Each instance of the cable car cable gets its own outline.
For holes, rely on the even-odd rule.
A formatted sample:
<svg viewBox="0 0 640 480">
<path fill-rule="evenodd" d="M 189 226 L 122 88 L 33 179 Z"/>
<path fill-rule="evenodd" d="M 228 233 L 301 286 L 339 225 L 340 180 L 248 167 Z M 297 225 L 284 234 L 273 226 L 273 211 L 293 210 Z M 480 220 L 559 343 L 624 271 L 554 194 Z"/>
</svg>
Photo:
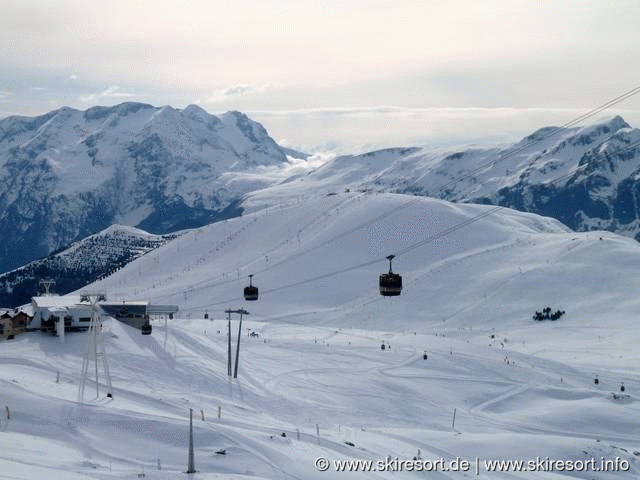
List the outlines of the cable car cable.
<svg viewBox="0 0 640 480">
<path fill-rule="evenodd" d="M 485 163 L 457 177 L 443 185 L 435 191 L 439 193 L 449 188 L 462 180 L 471 177 L 483 169 L 501 162 L 525 150 L 529 147 L 553 136 L 567 128 L 572 127 L 585 120 L 639 93 L 640 93 L 640 85 L 616 97 L 593 109 L 588 112 L 573 119 L 559 127 L 556 127 L 547 133 L 530 141 L 519 147 L 504 154 L 497 159 Z"/>
<path fill-rule="evenodd" d="M 487 167 L 503 161 L 533 145 L 551 137 L 564 129 L 572 127 L 585 120 L 639 93 L 640 93 L 640 85 L 626 92 L 585 113 L 539 137 L 514 150 L 509 151 L 498 158 L 483 164 L 448 182 L 436 190 L 440 192 Z M 497 206 L 462 222 L 397 251 L 395 255 L 399 256 L 446 236 L 505 207 Z M 308 253 L 376 222 L 412 205 L 421 199 L 417 197 L 397 207 L 392 210 L 315 246 L 297 253 L 295 257 Z M 264 291 L 262 293 L 271 293 L 282 289 L 289 288 L 361 268 L 381 262 L 381 258 L 317 276 L 312 278 Z M 546 183 L 553 183 L 573 175 L 583 167 L 579 167 L 573 171 L 552 180 Z M 289 261 L 293 257 L 289 257 L 277 263 L 269 266 L 260 271 L 261 273 Z M 208 305 L 216 305 L 235 300 L 231 299 Z M 622 150 L 636 146 L 639 142 L 635 142 Z M 197 289 L 211 288 L 211 284 L 207 287 L 203 286 Z M 217 285 L 221 285 L 230 282 L 226 281 Z M 535 161 L 529 165 L 534 165 Z"/>
<path fill-rule="evenodd" d="M 395 257 L 400 256 L 434 241 L 445 237 L 481 219 L 489 216 L 499 210 L 508 208 L 501 206 L 494 206 L 486 211 L 453 225 L 426 238 L 397 251 Z M 288 284 L 286 284 L 263 291 L 263 295 L 298 286 L 367 267 L 387 260 L 387 256 L 386 258 L 372 260 L 348 267 L 343 268 L 312 277 Z M 229 303 L 237 300 L 237 296 L 228 299 L 213 303 L 207 303 L 208 306 L 215 306 Z M 549 183 L 553 183 L 573 174 L 579 169 L 577 169 L 569 174 L 565 174 L 550 181 Z M 583 169 L 586 165 L 579 168 Z"/>
</svg>

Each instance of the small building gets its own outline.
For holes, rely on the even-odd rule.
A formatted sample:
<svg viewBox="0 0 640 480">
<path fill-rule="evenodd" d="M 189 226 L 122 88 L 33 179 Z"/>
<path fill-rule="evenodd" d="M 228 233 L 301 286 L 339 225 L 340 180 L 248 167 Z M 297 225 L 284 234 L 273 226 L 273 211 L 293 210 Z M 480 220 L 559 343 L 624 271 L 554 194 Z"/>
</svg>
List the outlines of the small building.
<svg viewBox="0 0 640 480">
<path fill-rule="evenodd" d="M 80 331 L 88 329 L 91 321 L 92 307 L 85 295 L 45 295 L 32 298 L 33 317 L 28 324 L 29 329 L 37 329 L 56 334 L 57 324 L 62 318 L 64 322 L 65 331 Z M 101 302 L 97 304 L 102 309 L 100 313 L 120 321 L 135 328 L 141 329 L 143 325 L 148 324 L 151 316 L 171 316 L 179 310 L 177 305 L 153 305 L 146 301 Z"/>
<path fill-rule="evenodd" d="M 0 315 L 0 337 L 5 338 L 12 334 L 12 319 L 10 314 L 6 311 Z"/>
<path fill-rule="evenodd" d="M 7 338 L 12 338 L 16 335 L 25 332 L 27 324 L 31 321 L 31 317 L 29 314 L 21 310 L 5 310 L 0 316 L 0 337 Z"/>
<path fill-rule="evenodd" d="M 80 295 L 66 295 L 62 296 L 54 295 L 46 295 L 44 296 L 32 297 L 33 317 L 28 325 L 29 329 L 37 329 L 48 332 L 56 333 L 56 323 L 60 321 L 64 321 L 65 330 L 88 330 L 91 319 L 91 305 L 87 302 L 81 302 Z"/>
<path fill-rule="evenodd" d="M 13 334 L 17 334 L 25 332 L 29 323 L 31 322 L 32 316 L 23 311 L 19 311 L 14 314 L 12 320 L 12 324 Z"/>
</svg>

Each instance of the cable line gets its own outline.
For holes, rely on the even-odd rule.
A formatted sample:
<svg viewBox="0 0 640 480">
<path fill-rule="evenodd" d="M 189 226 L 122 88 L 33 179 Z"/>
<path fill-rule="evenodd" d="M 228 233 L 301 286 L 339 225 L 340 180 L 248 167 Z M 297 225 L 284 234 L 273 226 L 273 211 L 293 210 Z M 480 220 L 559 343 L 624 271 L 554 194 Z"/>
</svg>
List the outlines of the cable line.
<svg viewBox="0 0 640 480">
<path fill-rule="evenodd" d="M 485 163 L 459 176 L 439 187 L 435 192 L 439 193 L 486 168 L 501 162 L 523 151 L 533 145 L 547 139 L 568 128 L 572 127 L 585 120 L 635 95 L 640 93 L 640 85 L 573 119 L 559 127 L 555 127 L 543 135 L 535 138 L 521 146 L 502 155 L 498 158 Z M 266 267 L 256 273 L 262 273 L 342 238 L 411 206 L 420 200 L 420 195 L 394 208 L 389 211 L 314 246 L 303 250 L 287 258 Z M 397 257 L 403 255 L 451 234 L 506 207 L 498 205 L 483 212 L 431 235 L 419 241 L 398 250 L 393 254 Z M 387 257 L 383 257 L 329 272 L 299 281 L 265 290 L 261 293 L 267 294 L 298 286 L 370 266 L 385 261 Z M 552 184 L 569 177 L 586 168 L 586 164 L 576 168 L 569 172 L 545 183 Z M 637 141 L 615 152 L 604 152 L 604 156 L 625 151 L 640 145 L 640 141 Z M 240 296 L 206 305 L 213 306 L 236 301 Z M 230 281 L 224 281 L 213 285 L 199 287 L 198 289 L 217 287 Z M 537 159 L 535 159 L 529 166 L 533 165 Z"/>
<path fill-rule="evenodd" d="M 433 242 L 434 241 L 446 237 L 454 232 L 493 214 L 498 211 L 508 207 L 499 206 L 495 206 L 483 212 L 429 236 L 402 249 L 398 250 L 395 254 L 396 257 L 402 255 Z M 267 290 L 263 290 L 263 295 L 295 287 L 367 267 L 385 261 L 387 257 L 364 262 L 335 270 L 309 278 L 272 288 Z M 214 306 L 226 304 L 238 300 L 237 295 L 235 297 L 213 303 L 208 303 L 207 306 Z M 554 183 L 566 177 L 574 174 L 586 166 L 582 166 L 569 173 L 552 180 L 548 183 Z"/>
<path fill-rule="evenodd" d="M 488 167 L 504 161 L 525 150 L 529 147 L 553 136 L 565 129 L 572 127 L 585 120 L 639 93 L 640 93 L 640 86 L 638 86 L 593 109 L 586 113 L 575 118 L 559 127 L 554 128 L 540 137 L 535 138 L 521 146 L 504 154 L 497 159 L 485 163 L 457 177 L 438 188 L 435 192 L 441 193 L 462 180 L 469 178 L 484 169 Z"/>
</svg>

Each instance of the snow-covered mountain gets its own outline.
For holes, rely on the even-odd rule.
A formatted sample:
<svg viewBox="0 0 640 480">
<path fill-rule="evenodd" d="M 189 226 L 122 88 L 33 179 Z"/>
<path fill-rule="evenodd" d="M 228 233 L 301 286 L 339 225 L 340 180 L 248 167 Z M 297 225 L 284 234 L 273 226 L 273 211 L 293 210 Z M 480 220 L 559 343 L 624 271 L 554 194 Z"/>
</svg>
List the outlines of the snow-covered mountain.
<svg viewBox="0 0 640 480">
<path fill-rule="evenodd" d="M 64 108 L 36 118 L 10 117 L 0 122 L 0 221 L 4 241 L 0 246 L 0 271 L 10 269 L 57 250 L 76 240 L 114 224 L 134 225 L 156 234 L 194 227 L 278 204 L 295 204 L 312 195 L 352 191 L 378 191 L 437 197 L 453 201 L 495 204 L 554 217 L 576 231 L 605 229 L 640 238 L 640 133 L 618 117 L 591 126 L 567 128 L 546 127 L 506 148 L 476 148 L 447 151 L 429 148 L 392 148 L 359 155 L 341 156 L 319 164 L 306 161 L 307 155 L 279 147 L 268 135 L 264 128 L 239 112 L 230 112 L 218 118 L 193 105 L 181 110 L 128 102 L 114 107 L 96 107 L 81 111 Z"/>
<path fill-rule="evenodd" d="M 567 128 L 545 127 L 511 146 L 500 148 L 476 148 L 447 151 L 434 150 L 429 147 L 387 149 L 359 155 L 340 156 L 307 174 L 271 188 L 270 197 L 277 193 L 282 197 L 297 195 L 302 184 L 310 191 L 370 190 L 431 196 L 458 202 L 490 203 L 553 217 L 578 232 L 604 228 L 640 239 L 640 129 L 631 128 L 620 116 L 608 120 L 591 126 Z"/>
<path fill-rule="evenodd" d="M 258 167 L 276 165 L 286 161 L 286 155 L 261 126 L 242 113 L 232 112 L 216 117 L 193 105 L 182 110 L 169 107 L 158 108 L 138 103 L 126 103 L 111 107 L 94 107 L 84 111 L 62 108 L 38 117 L 11 117 L 0 120 L 0 230 L 4 233 L 0 249 L 0 272 L 17 267 L 116 223 L 133 226 L 158 234 L 194 227 L 239 214 L 241 207 L 237 204 L 244 193 L 269 184 L 270 179 L 246 175 Z M 241 171 L 245 176 L 225 177 L 221 174 Z"/>
<path fill-rule="evenodd" d="M 264 319 L 293 318 L 301 311 L 323 312 L 323 325 L 344 319 L 343 308 L 364 308 L 362 313 L 351 312 L 350 322 L 377 329 L 389 328 L 388 319 L 376 317 L 364 307 L 371 302 L 378 308 L 393 306 L 377 293 L 378 274 L 388 269 L 386 255 L 397 254 L 392 265 L 405 276 L 401 301 L 403 312 L 396 317 L 403 328 L 454 318 L 472 322 L 479 309 L 502 325 L 531 318 L 537 305 L 546 303 L 569 305 L 578 316 L 604 314 L 610 305 L 606 302 L 597 307 L 598 297 L 590 294 L 588 302 L 579 282 L 572 288 L 572 275 L 595 275 L 595 266 L 582 260 L 592 254 L 595 258 L 606 252 L 611 265 L 619 265 L 612 252 L 621 246 L 636 254 L 640 249 L 634 240 L 607 233 L 575 233 L 554 219 L 504 208 L 484 216 L 496 208 L 484 205 L 461 204 L 417 196 L 351 192 L 332 195 L 311 195 L 297 203 L 273 203 L 271 207 L 188 232 L 96 283 L 91 288 L 108 291 L 111 297 L 150 299 L 156 303 L 179 304 L 183 315 L 202 316 L 207 309 L 223 310 L 234 305 L 260 309 L 255 313 Z M 261 290 L 260 303 L 243 302 L 242 291 L 250 273 Z M 490 291 L 507 300 L 502 307 L 493 303 L 485 311 L 485 293 Z M 577 263 L 564 274 L 560 260 L 566 257 Z M 615 275 L 615 268 L 602 264 L 600 274 Z M 635 266 L 640 259 L 624 254 L 625 261 Z M 526 286 L 543 276 L 545 285 Z"/>
<path fill-rule="evenodd" d="M 637 479 L 640 472 L 640 437 L 637 426 L 640 386 L 636 286 L 640 278 L 640 244 L 610 232 L 573 233 L 554 219 L 510 210 L 481 205 L 459 204 L 416 196 L 356 192 L 312 195 L 290 203 L 272 197 L 269 208 L 192 230 L 141 257 L 88 289 L 105 291 L 110 299 L 138 299 L 179 304 L 180 312 L 174 320 L 153 319 L 153 335 L 142 336 L 138 330 L 105 320 L 105 348 L 112 380 L 112 398 L 108 398 L 100 361 L 100 391 L 89 381 L 84 403 L 76 401 L 88 334 L 68 334 L 63 340 L 34 331 L 0 344 L 0 476 L 18 479 L 93 479 L 142 478 L 164 480 L 185 477 L 190 408 L 193 412 L 196 479 L 438 478 L 523 479 Z M 384 256 L 395 252 L 394 271 L 403 274 L 404 291 L 400 297 L 384 298 L 377 293 L 378 274 L 389 269 Z M 237 314 L 231 320 L 233 350 L 240 339 L 239 378 L 228 377 L 227 309 L 247 308 L 239 338 Z M 337 473 L 336 461 L 371 461 L 376 470 Z M 533 313 L 547 306 L 567 311 L 558 321 L 533 321 Z M 261 292 L 258 302 L 244 302 L 241 294 L 251 272 Z M 469 461 L 470 469 L 451 468 L 454 461 Z M 506 462 L 492 471 L 488 461 Z M 384 460 L 397 462 L 383 470 Z"/>
<path fill-rule="evenodd" d="M 117 225 L 113 225 L 103 231 L 73 243 L 67 248 L 0 275 L 0 305 L 7 307 L 15 307 L 29 303 L 39 290 L 39 281 L 43 279 L 55 279 L 55 293 L 66 294 L 98 279 L 111 274 L 137 258 L 175 238 L 178 234 L 154 235 L 132 227 Z"/>
</svg>

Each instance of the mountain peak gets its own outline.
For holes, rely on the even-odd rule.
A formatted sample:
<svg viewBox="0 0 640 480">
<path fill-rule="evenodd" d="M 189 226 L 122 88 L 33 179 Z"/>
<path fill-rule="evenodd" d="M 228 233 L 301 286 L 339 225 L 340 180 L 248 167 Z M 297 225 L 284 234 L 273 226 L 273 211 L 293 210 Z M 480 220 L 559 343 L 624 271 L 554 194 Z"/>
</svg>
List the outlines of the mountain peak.
<svg viewBox="0 0 640 480">
<path fill-rule="evenodd" d="M 571 131 L 578 132 L 578 135 L 601 134 L 607 134 L 614 133 L 622 129 L 632 128 L 620 115 L 617 115 L 603 120 L 597 123 L 581 127 L 576 127 L 572 128 L 568 127 L 546 126 L 537 130 L 523 139 L 520 143 L 535 143 L 552 136 L 564 134 Z"/>
<path fill-rule="evenodd" d="M 151 109 L 156 108 L 151 105 L 138 102 L 125 102 L 111 106 L 96 106 L 88 108 L 84 113 L 84 118 L 87 120 L 98 120 L 106 118 L 114 114 L 121 116 L 126 116 L 137 112 L 144 109 Z"/>
<path fill-rule="evenodd" d="M 244 113 L 235 110 L 226 112 L 221 116 L 222 120 L 226 123 L 239 125 L 239 127 L 243 125 L 249 125 L 249 124 L 263 128 L 261 124 L 253 120 L 248 116 Z"/>
<path fill-rule="evenodd" d="M 183 114 L 188 117 L 195 120 L 202 120 L 207 121 L 213 116 L 199 106 L 194 104 L 191 104 L 182 110 Z"/>
<path fill-rule="evenodd" d="M 244 119 L 244 118 L 248 119 L 247 115 L 239 111 L 235 110 L 230 110 L 232 111 L 228 111 L 223 114 L 223 117 L 233 117 L 237 119 Z"/>
<path fill-rule="evenodd" d="M 222 120 L 226 125 L 238 128 L 242 134 L 254 144 L 260 144 L 269 141 L 275 143 L 269 136 L 265 128 L 258 122 L 251 119 L 244 113 L 237 111 L 228 111 L 221 116 Z"/>
<path fill-rule="evenodd" d="M 5 271 L 47 254 L 63 245 L 103 229 L 116 222 L 140 227 L 157 234 L 196 227 L 240 213 L 239 200 L 255 185 L 248 179 L 236 179 L 231 186 L 226 172 L 247 172 L 258 166 L 284 164 L 287 156 L 261 125 L 240 112 L 228 113 L 223 121 L 194 104 L 180 110 L 170 106 L 156 107 L 144 103 L 125 102 L 112 106 L 95 106 L 82 111 L 64 107 L 43 116 L 0 120 L 0 228 L 12 230 L 11 238 L 0 247 L 0 271 Z"/>
<path fill-rule="evenodd" d="M 613 132 L 617 131 L 621 129 L 630 128 L 632 127 L 619 115 L 616 115 L 605 123 L 606 125 L 610 127 Z"/>
</svg>

